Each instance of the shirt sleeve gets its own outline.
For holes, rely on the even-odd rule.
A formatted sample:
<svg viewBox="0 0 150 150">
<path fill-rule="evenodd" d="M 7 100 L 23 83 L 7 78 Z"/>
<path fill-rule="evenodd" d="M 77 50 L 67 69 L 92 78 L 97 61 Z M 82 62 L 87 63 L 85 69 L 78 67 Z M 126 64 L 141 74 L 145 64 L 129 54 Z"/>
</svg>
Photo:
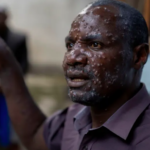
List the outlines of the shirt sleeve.
<svg viewBox="0 0 150 150">
<path fill-rule="evenodd" d="M 55 144 L 57 148 L 54 149 L 57 149 L 55 150 L 59 149 L 58 147 L 62 146 L 61 145 L 61 140 L 63 132 L 64 125 L 68 109 L 67 107 L 66 109 L 65 109 L 61 111 L 59 111 L 54 114 L 47 119 L 44 124 L 44 131 L 43 135 L 47 146 L 50 150 L 52 144 L 54 148 L 54 144 Z"/>
</svg>

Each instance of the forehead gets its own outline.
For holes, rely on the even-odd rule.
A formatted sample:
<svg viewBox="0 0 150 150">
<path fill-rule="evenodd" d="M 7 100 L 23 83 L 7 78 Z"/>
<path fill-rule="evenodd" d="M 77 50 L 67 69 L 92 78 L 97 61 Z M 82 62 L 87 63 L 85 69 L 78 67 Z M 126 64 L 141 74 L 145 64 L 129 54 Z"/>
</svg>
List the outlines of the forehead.
<svg viewBox="0 0 150 150">
<path fill-rule="evenodd" d="M 109 5 L 105 5 L 101 6 L 91 7 L 91 5 L 89 5 L 80 13 L 79 14 L 73 22 L 71 27 L 71 31 L 70 34 L 73 31 L 83 32 L 97 32 L 95 31 L 104 32 L 115 32 L 115 31 L 117 28 L 117 22 L 120 15 L 119 13 L 119 9 L 118 11 L 115 6 Z"/>
</svg>

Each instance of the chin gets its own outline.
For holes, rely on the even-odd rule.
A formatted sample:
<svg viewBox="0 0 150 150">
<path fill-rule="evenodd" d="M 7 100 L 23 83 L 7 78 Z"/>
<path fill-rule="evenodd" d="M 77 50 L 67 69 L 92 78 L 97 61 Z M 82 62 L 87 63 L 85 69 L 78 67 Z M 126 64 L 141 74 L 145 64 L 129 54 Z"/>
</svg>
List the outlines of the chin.
<svg viewBox="0 0 150 150">
<path fill-rule="evenodd" d="M 74 103 L 78 103 L 86 106 L 102 106 L 105 100 L 104 96 L 101 96 L 97 93 L 92 91 L 81 93 L 83 92 L 75 91 L 71 91 L 73 92 L 69 92 L 69 96 Z"/>
</svg>

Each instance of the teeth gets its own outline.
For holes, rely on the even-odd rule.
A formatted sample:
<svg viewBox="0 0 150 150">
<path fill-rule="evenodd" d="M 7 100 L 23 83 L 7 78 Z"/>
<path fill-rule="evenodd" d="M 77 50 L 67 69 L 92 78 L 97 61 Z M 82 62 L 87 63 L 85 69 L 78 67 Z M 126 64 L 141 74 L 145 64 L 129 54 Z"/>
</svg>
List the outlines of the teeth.
<svg viewBox="0 0 150 150">
<path fill-rule="evenodd" d="M 84 81 L 84 79 L 74 79 L 71 81 L 78 82 Z"/>
</svg>

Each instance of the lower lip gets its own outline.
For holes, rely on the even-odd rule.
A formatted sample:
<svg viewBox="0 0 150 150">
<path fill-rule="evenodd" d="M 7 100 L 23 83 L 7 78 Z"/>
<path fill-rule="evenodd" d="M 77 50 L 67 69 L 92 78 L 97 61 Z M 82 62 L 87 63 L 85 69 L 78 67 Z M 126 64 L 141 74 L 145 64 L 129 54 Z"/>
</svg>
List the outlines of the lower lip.
<svg viewBox="0 0 150 150">
<path fill-rule="evenodd" d="M 89 80 L 84 80 L 78 81 L 74 81 L 70 79 L 67 79 L 67 80 L 69 87 L 76 88 L 82 87 L 83 86 L 88 83 Z"/>
</svg>

